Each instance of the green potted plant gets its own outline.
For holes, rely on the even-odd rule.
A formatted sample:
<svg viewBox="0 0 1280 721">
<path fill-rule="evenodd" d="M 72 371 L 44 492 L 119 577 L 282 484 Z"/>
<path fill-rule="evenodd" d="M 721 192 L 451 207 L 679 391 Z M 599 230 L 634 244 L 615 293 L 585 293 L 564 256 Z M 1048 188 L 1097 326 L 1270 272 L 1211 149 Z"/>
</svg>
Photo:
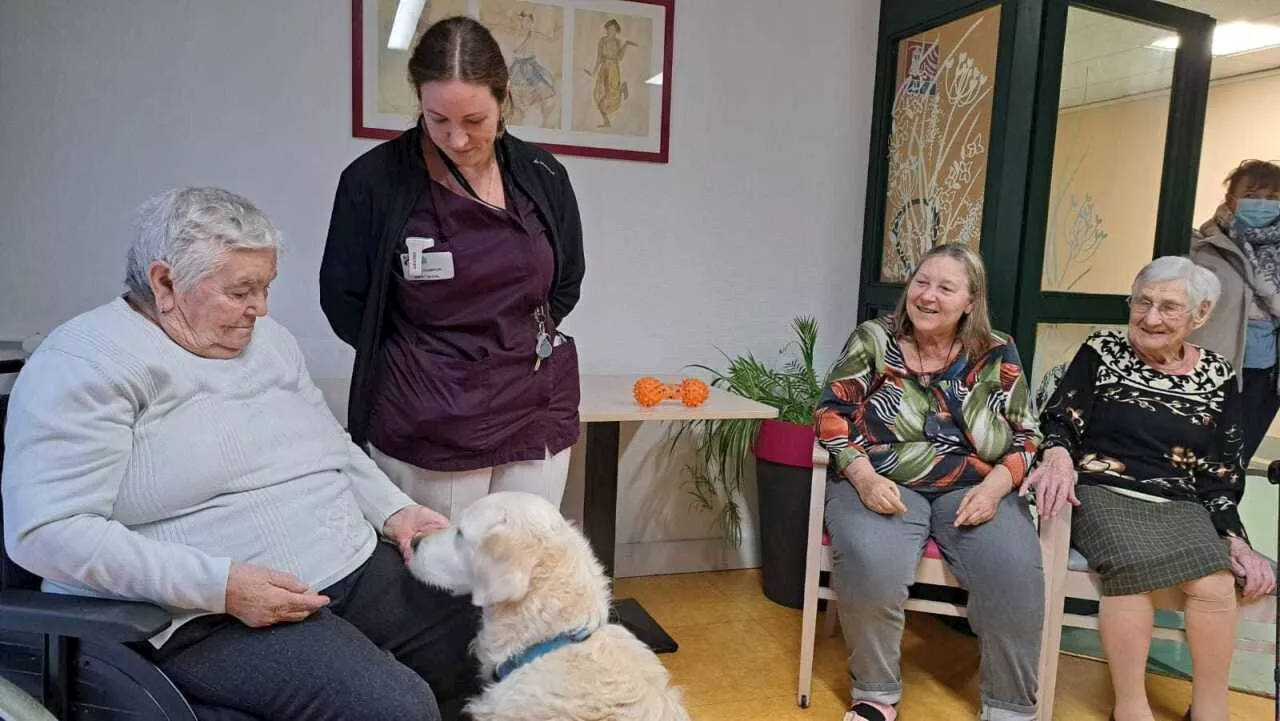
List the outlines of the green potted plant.
<svg viewBox="0 0 1280 721">
<path fill-rule="evenodd" d="M 812 470 L 813 416 L 823 389 L 825 374 L 819 375 L 813 361 L 819 331 L 815 318 L 801 316 L 791 322 L 795 338 L 779 352 L 792 355 L 779 365 L 768 364 L 749 354 L 733 357 L 724 354 L 728 365 L 723 371 L 703 365 L 692 365 L 710 375 L 711 385 L 779 409 L 778 418 L 769 420 L 738 419 L 693 421 L 682 426 L 675 439 L 690 431 L 697 456 L 689 470 L 692 478 L 690 492 L 698 507 L 715 514 L 715 523 L 727 540 L 738 545 L 742 539 L 740 498 L 745 470 L 754 459 L 757 477 L 762 579 L 765 595 L 780 604 L 799 609 L 802 603 L 809 488 L 808 477 Z"/>
</svg>

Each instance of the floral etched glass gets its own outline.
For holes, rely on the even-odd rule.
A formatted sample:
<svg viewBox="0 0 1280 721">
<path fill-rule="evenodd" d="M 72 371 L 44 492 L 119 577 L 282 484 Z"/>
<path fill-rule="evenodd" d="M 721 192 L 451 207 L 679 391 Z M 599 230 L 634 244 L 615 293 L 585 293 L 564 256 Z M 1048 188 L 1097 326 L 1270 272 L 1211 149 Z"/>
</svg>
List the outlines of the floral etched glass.
<svg viewBox="0 0 1280 721">
<path fill-rule="evenodd" d="M 903 283 L 920 257 L 937 243 L 960 242 L 976 248 L 980 242 L 988 162 L 993 95 L 1001 8 L 997 5 L 902 40 L 898 46 L 898 64 L 889 143 L 881 282 Z"/>
</svg>

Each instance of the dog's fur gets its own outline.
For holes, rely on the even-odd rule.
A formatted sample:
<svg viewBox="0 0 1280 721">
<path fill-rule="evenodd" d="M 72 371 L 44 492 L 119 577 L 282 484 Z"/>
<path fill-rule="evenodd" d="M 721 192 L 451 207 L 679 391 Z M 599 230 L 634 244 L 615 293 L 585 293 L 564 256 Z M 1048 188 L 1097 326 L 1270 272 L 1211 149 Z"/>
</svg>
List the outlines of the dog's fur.
<svg viewBox="0 0 1280 721">
<path fill-rule="evenodd" d="M 582 629 L 598 629 L 588 639 L 562 647 L 527 663 L 502 680 L 489 685 L 466 709 L 476 721 L 689 721 L 678 689 L 669 685 L 669 675 L 652 651 L 621 625 L 609 624 L 610 586 L 584 535 L 547 501 L 531 494 L 504 492 L 489 495 L 463 511 L 452 529 L 421 539 L 408 566 L 417 579 L 459 595 L 470 593 L 474 604 L 482 609 L 483 620 L 473 648 L 487 679 L 499 665 L 537 643 Z"/>
</svg>

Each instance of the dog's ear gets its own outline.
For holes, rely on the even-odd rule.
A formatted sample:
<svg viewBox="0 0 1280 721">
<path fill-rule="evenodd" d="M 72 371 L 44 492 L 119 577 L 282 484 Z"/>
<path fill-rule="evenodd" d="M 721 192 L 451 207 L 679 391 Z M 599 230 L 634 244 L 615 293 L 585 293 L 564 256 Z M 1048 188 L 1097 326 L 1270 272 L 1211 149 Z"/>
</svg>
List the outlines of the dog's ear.
<svg viewBox="0 0 1280 721">
<path fill-rule="evenodd" d="M 528 593 L 533 568 L 538 556 L 538 550 L 531 534 L 513 529 L 507 524 L 502 524 L 489 531 L 476 550 L 474 581 L 472 595 L 474 605 L 482 607 L 520 600 Z"/>
</svg>

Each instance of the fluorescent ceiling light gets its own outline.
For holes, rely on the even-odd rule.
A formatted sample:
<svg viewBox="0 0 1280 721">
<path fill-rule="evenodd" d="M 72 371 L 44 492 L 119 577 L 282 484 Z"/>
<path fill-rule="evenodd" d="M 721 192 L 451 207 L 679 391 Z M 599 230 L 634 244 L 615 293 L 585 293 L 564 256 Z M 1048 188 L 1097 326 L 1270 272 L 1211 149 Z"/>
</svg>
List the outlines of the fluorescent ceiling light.
<svg viewBox="0 0 1280 721">
<path fill-rule="evenodd" d="M 661 86 L 663 83 L 663 73 L 659 73 L 654 76 L 650 78 L 646 81 L 646 84 Z"/>
<path fill-rule="evenodd" d="M 1213 34 L 1212 51 L 1213 56 L 1225 56 L 1242 54 L 1269 48 L 1280 46 L 1280 27 L 1272 25 L 1258 24 L 1242 21 L 1217 25 Z M 1151 43 L 1149 47 L 1165 50 L 1177 50 L 1181 39 L 1177 36 L 1170 36 Z"/>
<path fill-rule="evenodd" d="M 427 0 L 399 0 L 388 42 L 388 48 L 398 50 L 408 50 L 412 41 L 419 20 Z"/>
</svg>

